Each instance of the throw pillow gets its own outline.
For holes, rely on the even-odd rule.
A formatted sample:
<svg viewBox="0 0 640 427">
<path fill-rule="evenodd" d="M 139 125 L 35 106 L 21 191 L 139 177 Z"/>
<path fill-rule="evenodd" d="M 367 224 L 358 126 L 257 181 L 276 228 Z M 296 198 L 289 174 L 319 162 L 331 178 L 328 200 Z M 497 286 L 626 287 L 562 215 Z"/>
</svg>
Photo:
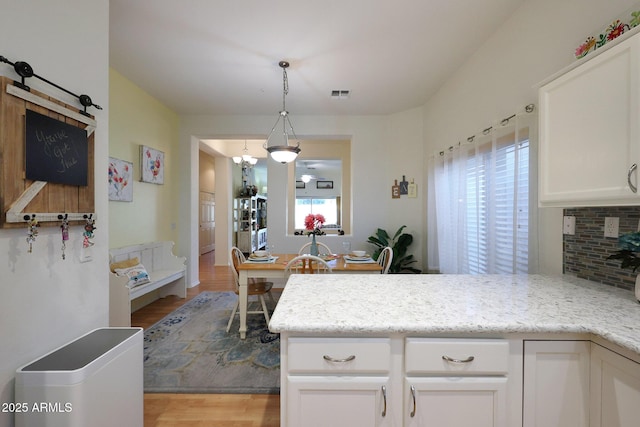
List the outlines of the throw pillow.
<svg viewBox="0 0 640 427">
<path fill-rule="evenodd" d="M 135 256 L 134 258 L 122 261 L 112 263 L 110 266 L 111 272 L 116 273 L 115 269 L 123 269 L 127 268 L 132 267 L 140 263 L 139 259 Z"/>
<path fill-rule="evenodd" d="M 130 289 L 140 285 L 145 284 L 150 282 L 149 276 L 146 270 L 142 264 L 138 264 L 133 266 L 125 268 L 119 268 L 115 269 L 115 273 L 120 276 L 125 276 L 129 279 L 127 285 Z"/>
</svg>

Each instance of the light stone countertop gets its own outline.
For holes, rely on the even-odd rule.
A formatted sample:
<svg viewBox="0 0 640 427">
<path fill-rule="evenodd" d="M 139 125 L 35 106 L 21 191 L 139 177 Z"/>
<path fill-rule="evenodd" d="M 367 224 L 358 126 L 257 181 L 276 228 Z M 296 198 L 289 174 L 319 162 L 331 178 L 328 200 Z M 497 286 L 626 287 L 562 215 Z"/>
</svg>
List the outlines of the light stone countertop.
<svg viewBox="0 0 640 427">
<path fill-rule="evenodd" d="M 290 276 L 269 324 L 270 331 L 309 334 L 388 334 L 392 333 L 415 334 L 540 333 L 591 333 L 640 354 L 640 306 L 632 292 L 568 276 L 520 275 L 321 275 L 298 275 Z"/>
</svg>

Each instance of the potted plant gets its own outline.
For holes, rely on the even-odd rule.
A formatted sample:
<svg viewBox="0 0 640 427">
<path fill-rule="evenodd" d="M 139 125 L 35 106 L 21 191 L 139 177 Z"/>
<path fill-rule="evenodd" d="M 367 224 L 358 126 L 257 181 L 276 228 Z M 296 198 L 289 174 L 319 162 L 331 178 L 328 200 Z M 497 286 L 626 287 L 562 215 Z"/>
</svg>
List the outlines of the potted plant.
<svg viewBox="0 0 640 427">
<path fill-rule="evenodd" d="M 367 241 L 377 247 L 372 257 L 377 260 L 380 253 L 387 246 L 391 247 L 393 252 L 393 257 L 389 273 L 400 273 L 404 272 L 421 273 L 421 270 L 409 266 L 417 261 L 412 254 L 407 254 L 407 250 L 413 241 L 413 235 L 406 233 L 402 233 L 406 225 L 402 225 L 396 232 L 392 239 L 384 229 L 377 228 L 375 235 L 369 236 Z"/>
<path fill-rule="evenodd" d="M 640 232 L 632 232 L 620 236 L 618 242 L 619 250 L 606 259 L 615 259 L 621 261 L 621 268 L 631 268 L 634 273 L 640 266 L 640 258 L 638 258 L 636 254 L 640 251 Z M 635 289 L 635 296 L 639 303 L 640 301 L 640 275 L 636 276 Z"/>
</svg>

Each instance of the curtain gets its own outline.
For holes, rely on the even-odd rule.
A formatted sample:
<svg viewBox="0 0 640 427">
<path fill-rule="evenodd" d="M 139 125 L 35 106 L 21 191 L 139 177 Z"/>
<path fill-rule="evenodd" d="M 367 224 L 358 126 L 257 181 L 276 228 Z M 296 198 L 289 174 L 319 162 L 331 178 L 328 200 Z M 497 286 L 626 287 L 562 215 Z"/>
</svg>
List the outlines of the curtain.
<svg viewBox="0 0 640 427">
<path fill-rule="evenodd" d="M 521 113 L 505 119 L 466 141 L 435 154 L 430 160 L 428 198 L 428 252 L 429 270 L 452 274 L 505 274 L 532 273 L 537 271 L 537 153 L 536 116 L 532 113 Z"/>
</svg>

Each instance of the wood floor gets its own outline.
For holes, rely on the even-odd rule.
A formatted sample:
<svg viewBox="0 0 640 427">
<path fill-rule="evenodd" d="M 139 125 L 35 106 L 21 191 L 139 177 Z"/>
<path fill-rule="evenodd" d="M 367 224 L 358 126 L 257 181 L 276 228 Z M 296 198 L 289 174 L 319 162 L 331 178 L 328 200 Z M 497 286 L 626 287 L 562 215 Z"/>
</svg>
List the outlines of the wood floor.
<svg viewBox="0 0 640 427">
<path fill-rule="evenodd" d="M 202 427 L 206 426 L 245 427 L 276 427 L 280 425 L 280 395 L 218 394 L 172 394 L 144 393 L 144 427 Z M 199 269 L 200 285 L 187 290 L 187 300 L 171 296 L 157 301 L 132 313 L 132 325 L 147 328 L 203 291 L 231 291 L 235 288 L 229 267 L 214 267 L 214 251 L 201 256 Z"/>
</svg>

